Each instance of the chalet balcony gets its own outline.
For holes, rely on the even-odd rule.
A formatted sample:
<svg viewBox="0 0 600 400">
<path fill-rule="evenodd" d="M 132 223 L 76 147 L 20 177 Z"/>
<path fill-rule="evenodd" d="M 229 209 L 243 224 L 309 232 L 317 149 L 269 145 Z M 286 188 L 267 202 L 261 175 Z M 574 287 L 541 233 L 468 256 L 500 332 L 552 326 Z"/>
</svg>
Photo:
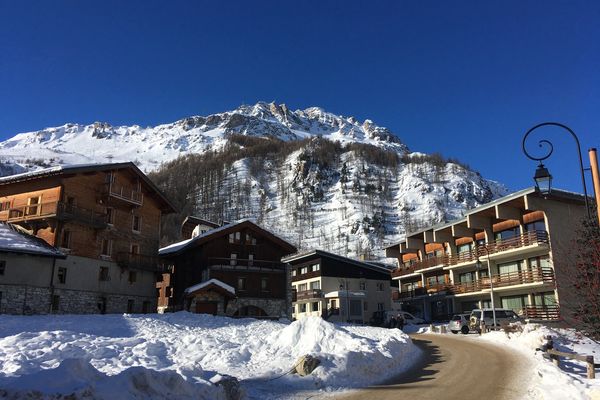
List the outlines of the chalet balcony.
<svg viewBox="0 0 600 400">
<path fill-rule="evenodd" d="M 107 196 L 133 205 L 140 206 L 143 204 L 143 193 L 140 191 L 134 190 L 134 188 L 122 185 L 120 185 L 113 183 L 109 183 L 111 184 L 107 184 L 106 191 Z"/>
<path fill-rule="evenodd" d="M 408 291 L 394 292 L 392 296 L 392 299 L 401 301 L 416 297 L 423 296 L 427 295 L 427 291 L 426 288 L 419 287 Z"/>
<path fill-rule="evenodd" d="M 117 264 L 124 268 L 141 270 L 155 272 L 159 272 L 164 271 L 162 267 L 157 256 L 138 254 L 134 254 L 127 252 L 119 252 L 116 256 L 116 260 Z"/>
<path fill-rule="evenodd" d="M 392 271 L 392 278 L 399 277 L 423 270 L 438 265 L 447 267 L 467 263 L 474 262 L 489 255 L 501 254 L 503 252 L 535 245 L 549 245 L 548 235 L 546 231 L 532 231 L 509 239 L 499 240 L 477 247 L 470 251 L 448 256 L 449 255 L 431 258 L 415 262 L 409 266 L 403 266 Z"/>
<path fill-rule="evenodd" d="M 515 272 L 493 275 L 491 281 L 495 289 L 519 285 L 536 283 L 547 284 L 551 284 L 555 282 L 554 271 L 550 268 L 536 268 L 531 270 L 526 270 Z M 454 294 L 459 294 L 477 292 L 490 288 L 490 278 L 486 277 L 472 282 L 463 282 L 452 285 L 450 289 Z"/>
<path fill-rule="evenodd" d="M 318 289 L 313 289 L 309 290 L 303 291 L 298 291 L 296 295 L 296 297 L 297 301 L 313 299 L 320 299 L 324 297 L 324 293 L 322 290 Z"/>
<path fill-rule="evenodd" d="M 106 214 L 60 202 L 47 202 L 42 203 L 27 205 L 16 207 L 0 212 L 0 221 L 4 221 L 13 223 L 26 222 L 51 218 L 55 218 L 66 221 L 74 221 L 92 226 L 98 228 L 102 228 L 106 226 Z"/>
<path fill-rule="evenodd" d="M 285 272 L 285 264 L 278 262 L 264 260 L 250 259 L 243 259 L 219 258 L 213 257 L 208 259 L 209 265 L 211 269 L 224 270 L 260 271 L 262 270 L 272 272 Z"/>
</svg>

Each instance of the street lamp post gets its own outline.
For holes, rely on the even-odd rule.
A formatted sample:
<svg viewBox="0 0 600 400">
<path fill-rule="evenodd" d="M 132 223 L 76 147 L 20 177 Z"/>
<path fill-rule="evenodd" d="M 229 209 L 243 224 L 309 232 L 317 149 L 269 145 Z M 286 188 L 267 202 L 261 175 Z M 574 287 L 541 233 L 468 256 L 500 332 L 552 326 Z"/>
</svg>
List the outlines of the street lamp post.
<svg viewBox="0 0 600 400">
<path fill-rule="evenodd" d="M 490 260 L 490 255 L 486 246 L 481 247 L 485 250 L 487 258 L 487 266 L 488 276 L 490 283 L 490 291 L 491 303 L 493 322 L 493 329 L 496 329 L 497 322 L 496 317 L 495 305 L 494 296 L 493 279 L 491 271 Z M 476 262 L 476 267 L 478 271 L 481 271 L 482 265 L 481 261 L 478 258 Z M 484 313 L 483 306 L 481 312 L 480 327 L 481 325 L 481 321 L 483 321 Z"/>
<path fill-rule="evenodd" d="M 552 126 L 559 127 L 569 132 L 576 142 L 580 168 L 586 208 L 588 218 L 592 219 L 588 201 L 587 189 L 585 179 L 585 170 L 583 166 L 580 143 L 578 138 L 572 129 L 563 124 L 555 122 L 545 122 L 534 126 L 527 131 L 524 136 L 522 142 L 522 149 L 524 153 L 529 159 L 540 162 L 535 174 L 534 179 L 538 190 L 545 195 L 550 193 L 552 177 L 547 169 L 543 164 L 542 161 L 548 159 L 553 152 L 553 146 L 550 141 L 543 139 L 538 141 L 539 147 L 549 146 L 549 150 L 547 154 L 541 157 L 535 157 L 528 153 L 525 146 L 528 136 L 536 129 L 547 126 Z"/>
</svg>

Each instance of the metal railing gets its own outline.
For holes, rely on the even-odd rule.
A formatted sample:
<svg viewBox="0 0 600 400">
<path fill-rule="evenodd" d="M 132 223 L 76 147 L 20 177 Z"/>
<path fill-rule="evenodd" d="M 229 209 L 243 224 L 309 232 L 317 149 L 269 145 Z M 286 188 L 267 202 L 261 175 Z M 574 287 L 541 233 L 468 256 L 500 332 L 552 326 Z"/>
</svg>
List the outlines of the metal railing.
<svg viewBox="0 0 600 400">
<path fill-rule="evenodd" d="M 548 235 L 546 231 L 532 231 L 507 239 L 498 239 L 493 242 L 475 247 L 474 249 L 454 255 L 448 255 L 431 258 L 415 262 L 412 265 L 400 267 L 392 271 L 392 277 L 397 277 L 406 275 L 431 267 L 438 265 L 445 266 L 452 266 L 464 263 L 475 262 L 480 258 L 510 250 L 534 245 L 547 244 L 549 243 Z"/>
</svg>

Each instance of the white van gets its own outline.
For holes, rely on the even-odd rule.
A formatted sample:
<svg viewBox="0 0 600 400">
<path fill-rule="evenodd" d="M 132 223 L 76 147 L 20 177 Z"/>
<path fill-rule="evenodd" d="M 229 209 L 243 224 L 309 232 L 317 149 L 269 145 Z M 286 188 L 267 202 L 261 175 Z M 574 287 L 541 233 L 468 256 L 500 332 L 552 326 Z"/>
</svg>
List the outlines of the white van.
<svg viewBox="0 0 600 400">
<path fill-rule="evenodd" d="M 483 309 L 475 309 L 471 311 L 469 325 L 471 329 L 479 331 L 480 327 L 480 319 L 483 311 L 483 320 L 486 326 L 491 327 L 494 325 L 493 310 L 490 308 L 485 308 Z M 497 308 L 495 309 L 496 319 L 496 328 L 499 328 L 502 324 L 507 323 L 518 322 L 522 320 L 512 309 Z"/>
</svg>

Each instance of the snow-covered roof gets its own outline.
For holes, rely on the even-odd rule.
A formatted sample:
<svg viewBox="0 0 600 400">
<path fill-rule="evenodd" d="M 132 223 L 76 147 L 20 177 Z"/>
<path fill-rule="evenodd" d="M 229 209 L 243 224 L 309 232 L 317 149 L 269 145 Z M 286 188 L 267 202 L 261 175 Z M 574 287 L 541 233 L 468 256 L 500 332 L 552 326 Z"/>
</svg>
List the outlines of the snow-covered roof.
<svg viewBox="0 0 600 400">
<path fill-rule="evenodd" d="M 7 252 L 28 254 L 51 257 L 64 258 L 64 254 L 54 247 L 49 245 L 43 240 L 24 231 L 21 227 L 0 221 L 0 252 Z"/>
<path fill-rule="evenodd" d="M 323 250 L 314 249 L 290 255 L 282 258 L 282 262 L 289 263 L 289 262 L 297 260 L 314 255 L 318 255 L 324 257 L 328 257 L 334 259 L 340 260 L 358 266 L 358 267 L 370 269 L 382 273 L 389 274 L 391 270 L 380 265 L 373 263 L 365 261 L 361 261 L 325 251 Z"/>
<path fill-rule="evenodd" d="M 164 256 L 176 253 L 195 243 L 241 224 L 245 223 L 249 223 L 282 242 L 291 247 L 295 250 L 295 247 L 272 232 L 265 228 L 256 224 L 253 219 L 246 218 L 210 230 L 190 239 L 187 239 L 164 247 L 159 249 L 159 255 Z"/>
<path fill-rule="evenodd" d="M 189 294 L 211 285 L 216 285 L 220 287 L 233 295 L 235 295 L 235 289 L 229 285 L 219 280 L 213 278 L 209 280 L 192 286 L 185 289 L 184 293 Z"/>
</svg>

